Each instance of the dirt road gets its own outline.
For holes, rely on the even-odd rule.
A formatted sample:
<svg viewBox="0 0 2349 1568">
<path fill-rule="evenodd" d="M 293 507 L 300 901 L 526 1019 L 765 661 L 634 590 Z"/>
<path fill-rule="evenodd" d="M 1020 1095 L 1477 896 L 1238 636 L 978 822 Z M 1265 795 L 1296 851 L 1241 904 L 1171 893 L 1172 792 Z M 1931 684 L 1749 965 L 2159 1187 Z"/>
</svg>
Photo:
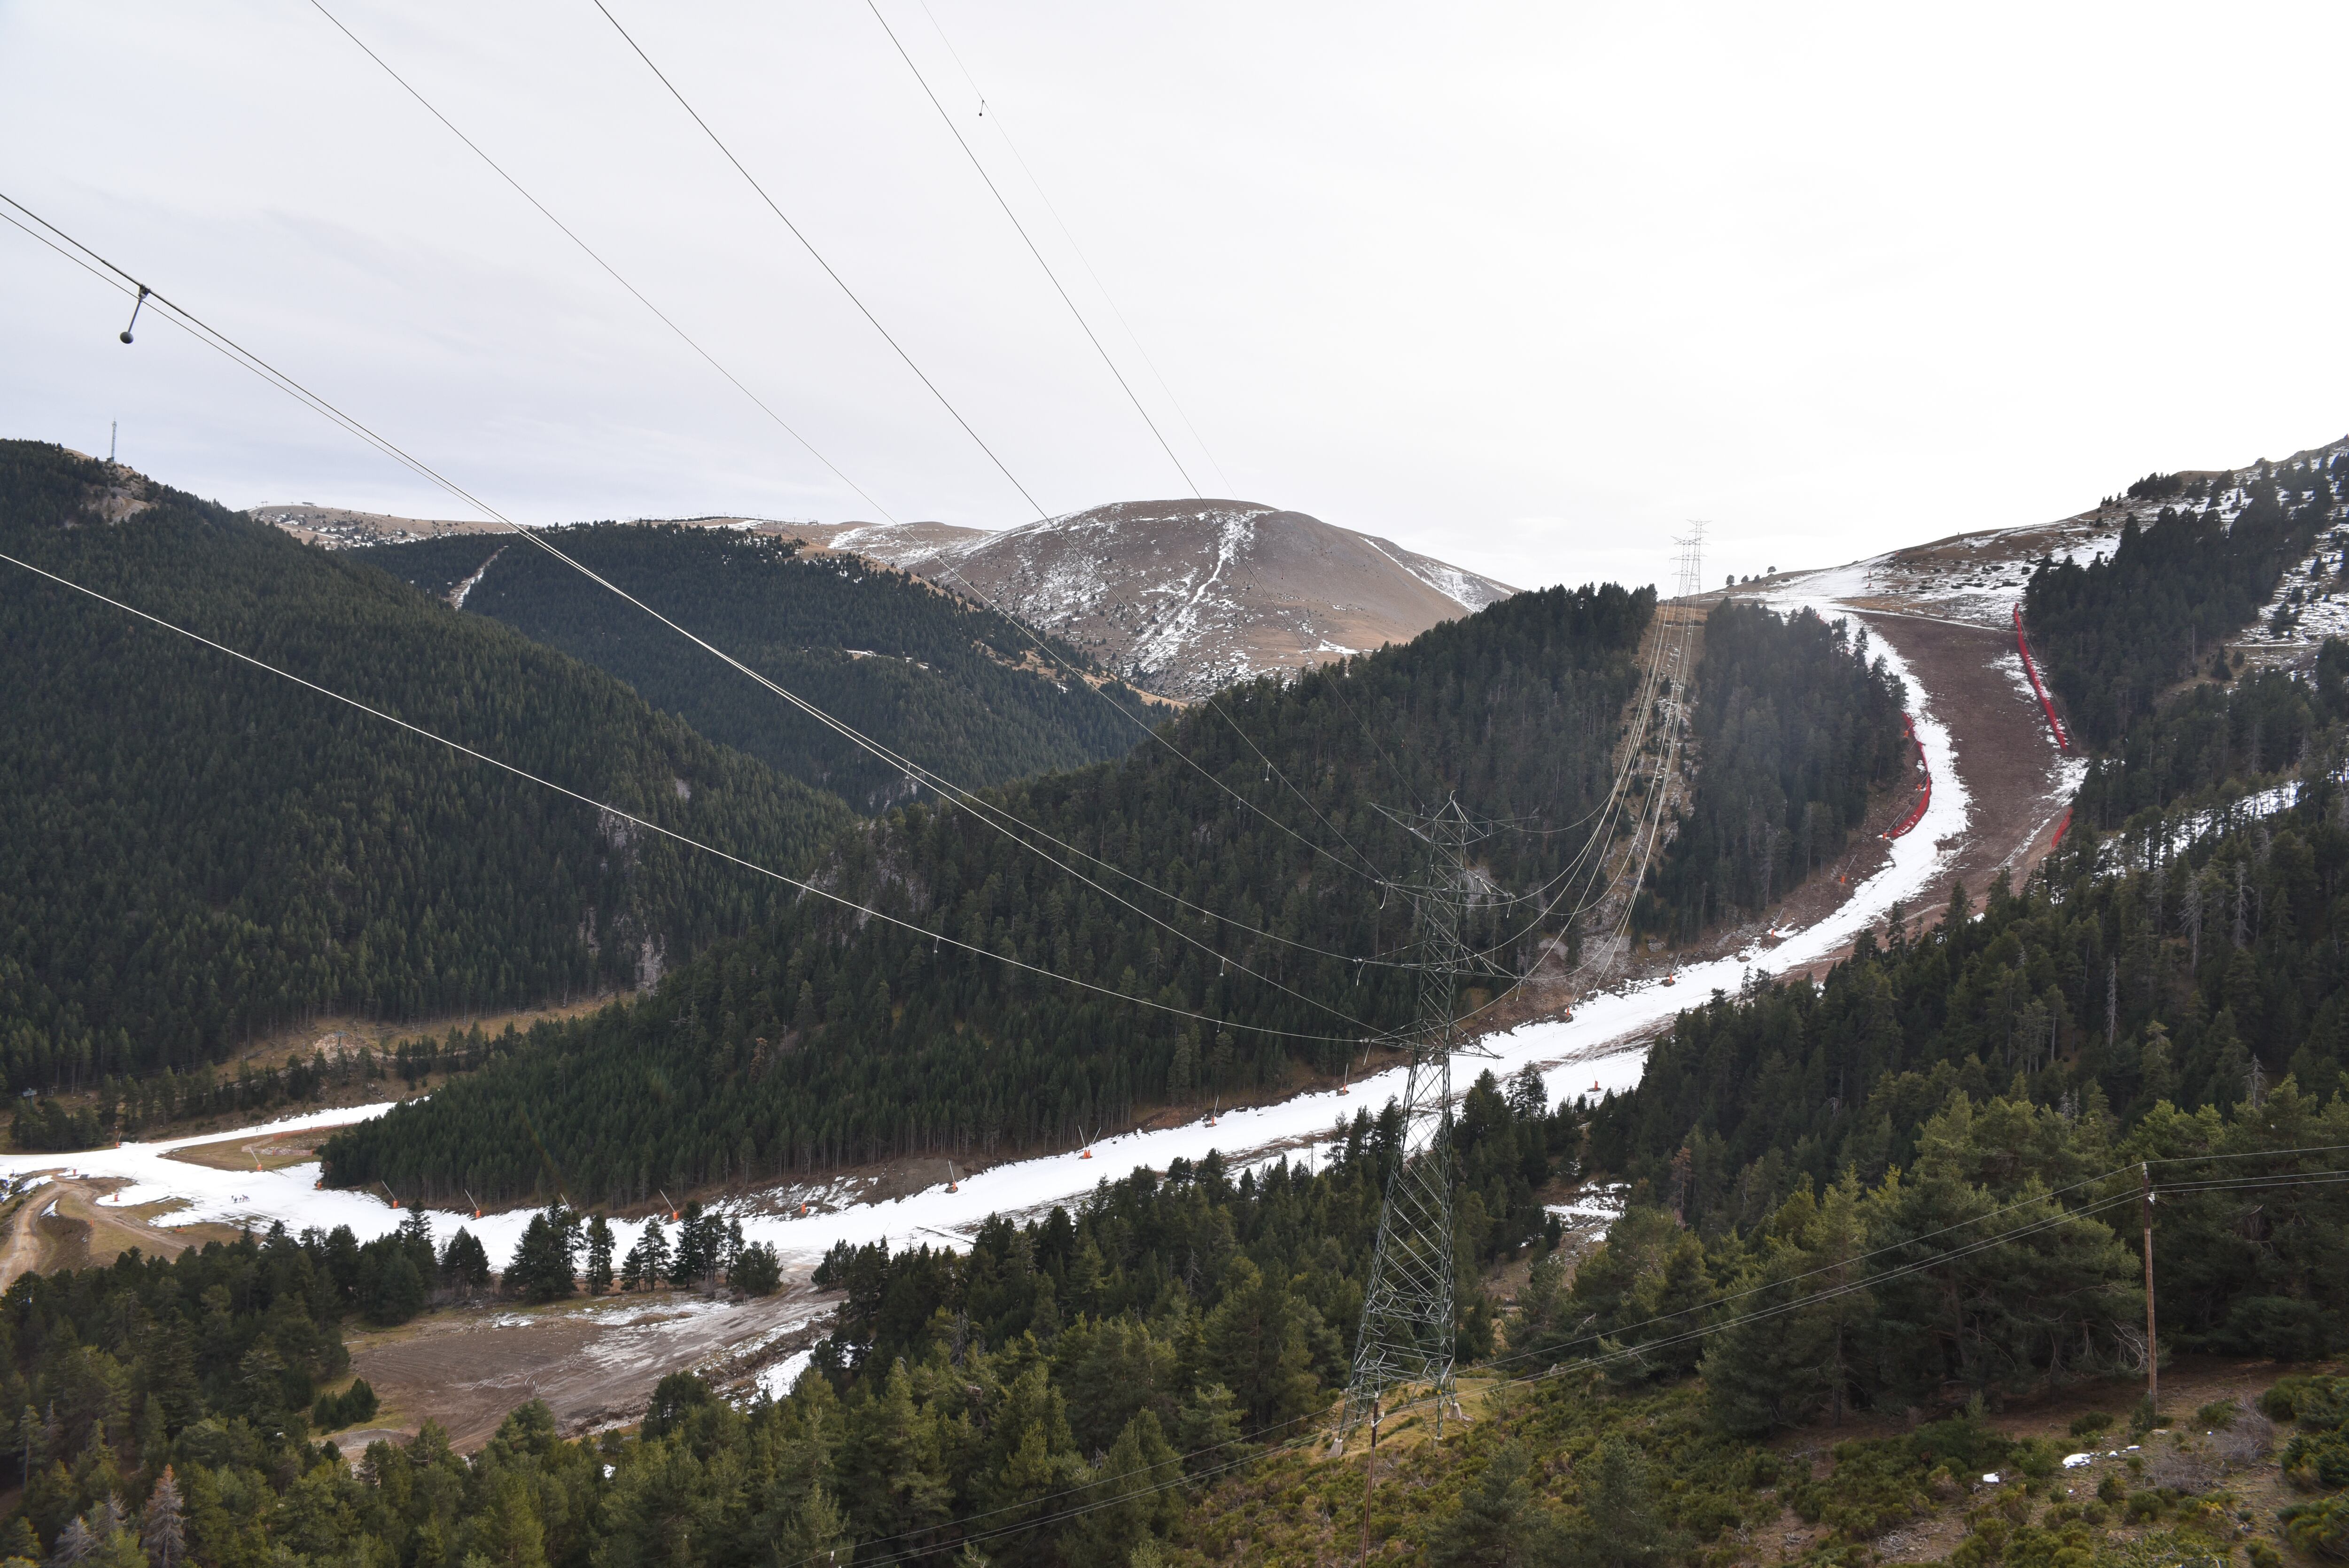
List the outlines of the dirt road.
<svg viewBox="0 0 2349 1568">
<path fill-rule="evenodd" d="M 233 1240 L 238 1233 L 226 1225 L 202 1224 L 167 1229 L 155 1222 L 181 1204 L 166 1203 L 130 1208 L 102 1205 L 98 1201 L 128 1185 L 122 1179 L 59 1176 L 29 1190 L 7 1214 L 5 1243 L 0 1245 L 0 1292 L 25 1272 L 48 1272 L 105 1264 L 135 1247 L 145 1256 L 168 1258 L 209 1240 Z"/>
<path fill-rule="evenodd" d="M 38 1271 L 42 1248 L 37 1224 L 51 1202 L 51 1190 L 46 1185 L 17 1198 L 8 1215 L 5 1245 L 0 1248 L 0 1293 L 25 1273 Z"/>
</svg>

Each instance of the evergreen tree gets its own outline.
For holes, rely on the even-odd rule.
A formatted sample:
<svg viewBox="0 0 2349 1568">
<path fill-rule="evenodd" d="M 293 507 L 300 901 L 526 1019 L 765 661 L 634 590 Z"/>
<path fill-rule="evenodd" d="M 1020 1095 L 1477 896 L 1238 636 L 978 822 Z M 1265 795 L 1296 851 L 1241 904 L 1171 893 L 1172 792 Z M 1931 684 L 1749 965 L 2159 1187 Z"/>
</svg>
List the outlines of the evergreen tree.
<svg viewBox="0 0 2349 1568">
<path fill-rule="evenodd" d="M 586 1233 L 585 1289 L 590 1295 L 600 1295 L 608 1292 L 613 1284 L 613 1257 L 616 1244 L 614 1233 L 605 1217 L 599 1212 L 590 1221 Z"/>
<path fill-rule="evenodd" d="M 1610 1437 L 1601 1443 L 1595 1456 L 1597 1474 L 1584 1494 L 1585 1522 L 1572 1551 L 1575 1559 L 1594 1568 L 1640 1568 L 1667 1556 L 1667 1537 L 1658 1520 L 1648 1463 L 1638 1449 L 1619 1437 Z"/>
<path fill-rule="evenodd" d="M 1179 1491 L 1166 1484 L 1181 1475 L 1180 1459 L 1166 1439 L 1155 1416 L 1146 1409 L 1135 1413 L 1096 1468 L 1081 1501 L 1089 1509 L 1070 1530 L 1066 1552 L 1072 1568 L 1124 1568 L 1142 1542 L 1161 1539 L 1174 1525 L 1182 1509 Z"/>
<path fill-rule="evenodd" d="M 444 1249 L 440 1261 L 440 1274 L 446 1284 L 470 1291 L 486 1289 L 490 1282 L 491 1267 L 485 1248 L 468 1230 L 460 1227 Z"/>
<path fill-rule="evenodd" d="M 144 1510 L 140 1542 L 150 1568 L 181 1568 L 187 1561 L 185 1509 L 171 1466 L 167 1464 L 156 1483 Z"/>
<path fill-rule="evenodd" d="M 1244 1257 L 1234 1263 L 1226 1296 L 1206 1317 L 1202 1348 L 1206 1367 L 1231 1390 L 1255 1429 L 1273 1426 L 1303 1413 L 1315 1392 L 1306 1327 L 1313 1308 L 1294 1299 L 1284 1281 L 1265 1275 Z"/>
<path fill-rule="evenodd" d="M 530 1302 L 547 1302 L 572 1295 L 575 1285 L 574 1264 L 575 1235 L 569 1217 L 558 1205 L 533 1215 L 505 1272 L 506 1289 Z"/>
<path fill-rule="evenodd" d="M 761 1296 L 774 1294 L 781 1284 L 781 1267 L 778 1252 L 771 1243 L 752 1243 L 740 1248 L 730 1268 L 727 1281 L 732 1288 L 748 1295 Z"/>
<path fill-rule="evenodd" d="M 1464 1490 L 1458 1511 L 1429 1523 L 1426 1561 L 1434 1568 L 1522 1568 L 1556 1563 L 1561 1558 L 1561 1526 L 1555 1514 L 1534 1492 L 1527 1480 L 1528 1460 L 1520 1444 L 1507 1443 L 1487 1460 L 1476 1485 Z"/>
</svg>

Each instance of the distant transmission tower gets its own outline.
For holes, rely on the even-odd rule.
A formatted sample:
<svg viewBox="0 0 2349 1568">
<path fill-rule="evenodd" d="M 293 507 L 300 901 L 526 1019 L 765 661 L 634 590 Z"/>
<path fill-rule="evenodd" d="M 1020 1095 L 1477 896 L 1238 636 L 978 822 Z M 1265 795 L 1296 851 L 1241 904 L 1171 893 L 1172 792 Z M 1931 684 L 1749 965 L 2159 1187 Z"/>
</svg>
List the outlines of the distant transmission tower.
<svg viewBox="0 0 2349 1568">
<path fill-rule="evenodd" d="M 1446 1408 L 1454 1405 L 1455 1279 L 1452 1188 L 1452 1057 L 1458 1047 L 1455 1011 L 1459 976 L 1479 965 L 1461 934 L 1474 886 L 1465 849 L 1483 833 L 1453 799 L 1430 818 L 1400 820 L 1426 844 L 1429 873 L 1424 885 L 1406 889 L 1413 901 L 1419 992 L 1402 1110 L 1403 1143 L 1390 1171 L 1338 1441 L 1366 1420 L 1375 1428 L 1381 1398 L 1399 1385 L 1422 1385 L 1433 1399 L 1439 1437 Z"/>
</svg>

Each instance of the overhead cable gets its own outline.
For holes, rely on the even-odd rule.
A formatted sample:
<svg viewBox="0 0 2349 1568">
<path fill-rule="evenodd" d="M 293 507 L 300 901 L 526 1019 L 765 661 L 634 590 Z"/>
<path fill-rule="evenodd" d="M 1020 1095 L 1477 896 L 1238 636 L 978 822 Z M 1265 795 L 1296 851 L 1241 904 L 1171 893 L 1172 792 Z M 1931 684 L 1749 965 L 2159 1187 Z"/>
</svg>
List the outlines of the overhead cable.
<svg viewBox="0 0 2349 1568">
<path fill-rule="evenodd" d="M 665 72 L 656 63 L 601 0 L 590 0 L 613 28 L 759 198 L 838 288 L 1014 488 L 1038 521 L 1049 521 L 1049 515 L 1020 480 L 970 424 L 941 389 L 781 208 Z M 974 588 L 942 553 L 939 559 L 940 569 L 959 583 L 973 598 L 1005 615 L 1024 632 L 1050 662 L 1068 670 L 1068 661 L 1052 650 L 1016 615 Z M 1159 735 L 1158 739 L 1234 799 L 1282 829 L 1315 851 L 1340 865 L 1348 864 L 1325 847 L 1314 843 L 1224 783 Z M 1375 882 L 1387 882 L 1389 878 L 1348 841 L 1347 846 L 1369 868 L 1348 867 Z M 1280 781 L 1311 808 L 1310 802 L 1283 773 Z M 1127 712 L 1128 720 L 1140 726 L 1143 721 Z M 1147 733 L 1158 735 L 1155 727 L 1142 725 Z"/>
<path fill-rule="evenodd" d="M 5 562 L 413 735 L 678 843 L 868 918 L 1044 978 L 1173 1016 L 1268 1036 L 1317 1042 L 1358 1043 L 1352 1037 L 1314 1035 L 1249 1025 L 1131 995 L 1112 987 L 1062 974 L 919 925 L 731 852 L 492 756 L 19 558 L 0 552 L 0 562 Z"/>
<path fill-rule="evenodd" d="M 425 111 L 442 123 L 450 135 L 465 143 L 465 148 L 469 148 L 485 164 L 489 164 L 489 169 L 508 185 L 512 185 L 512 190 L 523 201 L 527 201 L 547 219 L 547 223 L 551 223 L 564 233 L 564 237 L 567 237 L 583 252 L 601 268 L 604 268 L 604 273 L 608 273 L 613 280 L 628 291 L 647 310 L 650 310 L 669 330 L 674 332 L 697 355 L 700 355 L 707 364 L 730 383 L 733 383 L 733 387 L 751 402 L 761 413 L 765 413 L 784 433 L 789 435 L 802 446 L 805 446 L 820 462 L 830 469 L 847 486 L 866 500 L 872 507 L 891 521 L 895 521 L 895 516 L 888 511 L 888 507 L 885 507 L 869 494 L 862 486 L 834 465 L 818 450 L 808 443 L 806 437 L 801 437 L 798 429 L 794 429 L 789 422 L 785 422 L 763 399 L 750 389 L 750 386 L 740 380 L 730 368 L 726 368 L 726 364 L 721 364 L 712 353 L 703 347 L 693 336 L 687 334 L 685 326 L 680 326 L 665 312 L 643 294 L 615 268 L 590 246 L 587 242 L 578 237 L 578 233 L 552 212 L 537 197 L 533 197 L 512 174 L 507 174 L 504 167 L 497 162 L 476 140 L 472 140 L 472 136 L 469 136 L 456 127 L 456 123 L 441 111 L 437 106 L 423 96 L 423 91 L 419 91 L 406 77 L 402 77 L 380 55 L 376 53 L 357 33 L 353 33 L 335 14 L 322 5 L 322 0 L 310 0 L 310 4 L 332 24 L 354 45 L 357 45 L 360 52 L 367 57 L 388 75 L 410 97 L 425 108 Z M 1299 942 L 1290 936 L 1278 936 L 1271 932 L 1267 932 L 1257 927 L 1222 914 L 1196 903 L 1193 903 L 1176 894 L 1172 894 L 1145 878 L 1110 862 L 1101 857 L 1092 857 L 1092 854 L 1085 854 L 1085 859 L 1092 859 L 1095 864 L 1102 864 L 1104 868 L 1113 872 L 1142 887 L 1147 887 L 1156 894 L 1172 899 L 1188 908 L 1194 908 L 1195 913 L 1217 920 L 1222 920 L 1223 924 L 1232 924 L 1237 930 L 1244 930 L 1256 936 L 1263 936 L 1270 942 L 1278 942 L 1301 948 L 1307 948 L 1314 953 L 1320 953 L 1323 958 L 1333 958 L 1343 963 L 1362 963 L 1362 960 L 1346 953 L 1333 953 L 1326 948 L 1319 948 L 1311 944 L 1306 944 Z M 996 611 L 996 615 L 1003 615 L 1003 619 L 1029 636 L 1029 641 L 1032 641 L 1040 648 L 1045 648 L 1045 653 L 1050 654 L 1043 642 L 1043 638 L 1040 638 L 1032 632 L 1029 632 L 1029 626 L 999 603 L 996 603 L 976 589 L 967 580 L 963 580 L 962 573 L 954 573 L 954 568 L 947 565 L 947 571 L 953 573 L 957 583 L 960 583 L 972 598 L 989 608 Z M 1142 726 L 1142 721 L 1137 718 L 1121 707 L 1115 699 L 1112 699 L 1106 693 L 1100 693 L 1100 687 L 1092 687 L 1094 695 L 1098 695 L 1106 702 L 1125 716 L 1152 735 L 1155 735 L 1155 726 Z M 1083 850 L 1076 850 L 1076 845 L 1068 845 L 1066 841 L 1061 848 L 1067 848 L 1071 854 L 1083 854 Z M 1174 751 L 1177 751 L 1177 756 L 1182 756 L 1182 752 L 1171 742 L 1162 742 Z M 1384 965 L 1392 962 L 1380 957 L 1379 960 L 1371 960 L 1371 963 L 1381 963 Z M 1280 824 L 1285 830 L 1288 830 L 1294 837 L 1294 830 L 1284 824 Z M 1079 670 L 1075 676 L 1080 681 L 1083 681 L 1083 675 Z M 1330 826 L 1327 822 L 1327 817 L 1321 817 L 1326 826 Z M 1271 764 L 1266 759 L 1266 768 L 1271 768 Z M 1299 838 L 1299 842 L 1311 842 L 1303 839 Z M 1090 681 L 1085 681 L 1085 686 L 1093 686 Z M 1252 810 L 1258 810 L 1261 813 L 1261 808 L 1256 808 L 1252 804 Z M 1255 747 L 1255 742 L 1249 742 L 1249 747 Z M 1272 821 L 1278 821 L 1271 817 L 1268 817 Z M 1343 838 L 1343 833 L 1339 833 L 1339 838 Z M 1310 810 L 1310 800 L 1308 801 L 1309 809 Z M 1248 738 L 1243 735 L 1243 739 Z M 645 63 L 651 64 L 651 60 Z M 1228 723 L 1228 715 L 1226 721 Z M 1234 799 L 1241 796 L 1233 796 Z M 1044 829 L 1036 829 L 1037 831 Z M 1352 844 L 1348 848 L 1353 848 Z"/>
<path fill-rule="evenodd" d="M 1070 294 L 943 105 L 874 0 L 867 0 L 868 8 L 936 111 L 1096 352 L 1195 497 L 1201 495 L 1197 486 Z"/>
<path fill-rule="evenodd" d="M 559 231 L 567 239 L 812 457 L 887 521 L 896 521 L 881 503 L 813 445 L 738 377 L 642 292 L 518 181 L 319 0 L 310 0 L 314 7 L 493 172 Z"/>
<path fill-rule="evenodd" d="M 35 236 L 95 273 L 102 267 L 140 288 L 171 320 L 188 328 L 206 343 L 488 517 L 686 638 L 820 723 L 911 776 L 918 773 L 950 790 L 983 821 L 1071 876 L 1226 965 L 1235 962 L 1226 954 L 1112 891 L 1006 828 L 1008 814 L 976 794 L 887 748 L 670 619 L 558 548 L 539 531 L 523 527 L 243 347 L 10 198 L 0 193 L 0 199 L 98 263 L 94 267 L 40 233 Z M 1379 1033 L 1345 1012 L 1238 962 L 1241 973 L 1371 1034 Z M 36 232 L 12 218 L 11 223 L 29 233 Z M 128 292 L 125 282 L 112 284 Z"/>
<path fill-rule="evenodd" d="M 1233 489 L 1231 481 L 1126 316 L 1009 134 L 998 106 L 990 114 L 988 103 L 926 1 L 920 0 L 923 11 L 958 70 L 981 103 L 981 111 L 1013 158 L 1084 269 L 1162 390 L 1229 495 Z"/>
</svg>

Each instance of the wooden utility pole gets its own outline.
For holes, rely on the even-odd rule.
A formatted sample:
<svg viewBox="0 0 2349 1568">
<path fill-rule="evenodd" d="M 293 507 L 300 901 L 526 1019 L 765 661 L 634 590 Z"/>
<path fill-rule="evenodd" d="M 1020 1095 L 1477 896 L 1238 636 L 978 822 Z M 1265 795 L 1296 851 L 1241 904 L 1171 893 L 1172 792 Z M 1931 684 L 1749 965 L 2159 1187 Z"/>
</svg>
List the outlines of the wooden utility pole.
<svg viewBox="0 0 2349 1568">
<path fill-rule="evenodd" d="M 2155 1197 L 2150 1184 L 2148 1161 L 2140 1163 L 2143 1232 L 2148 1386 L 2147 1398 L 2149 1414 L 2158 1414 L 2158 1369 L 2155 1286 L 2153 1220 Z"/>
</svg>

